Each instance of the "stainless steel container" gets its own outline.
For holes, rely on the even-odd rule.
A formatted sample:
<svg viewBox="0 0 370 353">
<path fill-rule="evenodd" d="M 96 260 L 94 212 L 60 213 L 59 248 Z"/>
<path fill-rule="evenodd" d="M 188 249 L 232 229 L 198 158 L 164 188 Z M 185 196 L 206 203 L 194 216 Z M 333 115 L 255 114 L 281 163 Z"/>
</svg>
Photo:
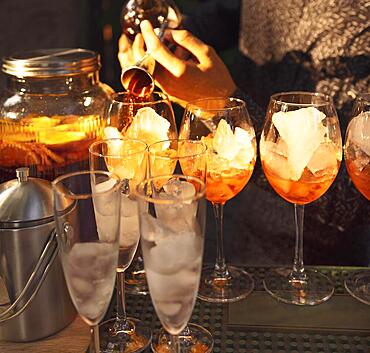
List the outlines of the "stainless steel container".
<svg viewBox="0 0 370 353">
<path fill-rule="evenodd" d="M 76 313 L 68 292 L 58 252 L 58 246 L 54 230 L 53 208 L 51 182 L 41 179 L 28 177 L 28 168 L 17 168 L 17 179 L 6 182 L 0 185 L 0 275 L 5 282 L 10 304 L 6 309 L 0 312 L 0 339 L 21 342 L 37 340 L 52 335 L 67 326 L 74 318 Z"/>
</svg>

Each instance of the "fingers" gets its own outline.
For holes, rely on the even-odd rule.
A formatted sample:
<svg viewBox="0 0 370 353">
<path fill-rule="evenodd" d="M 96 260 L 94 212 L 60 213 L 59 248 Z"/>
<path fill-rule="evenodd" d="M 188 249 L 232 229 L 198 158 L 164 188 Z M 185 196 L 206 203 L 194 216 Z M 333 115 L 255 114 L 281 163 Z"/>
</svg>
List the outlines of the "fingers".
<svg viewBox="0 0 370 353">
<path fill-rule="evenodd" d="M 199 39 L 186 30 L 172 30 L 172 37 L 174 41 L 189 52 L 193 54 L 197 58 L 201 64 L 205 64 L 207 65 L 210 61 L 210 56 L 212 49 L 211 47 L 207 45 Z"/>
<path fill-rule="evenodd" d="M 122 34 L 119 39 L 118 45 L 119 49 L 119 52 L 125 52 L 130 49 L 131 45 L 129 40 L 125 34 Z"/>
<path fill-rule="evenodd" d="M 153 58 L 168 70 L 176 77 L 180 77 L 186 69 L 186 65 L 183 61 L 178 58 L 161 42 L 155 33 L 152 26 L 149 21 L 145 20 L 140 25 L 143 37 L 149 53 Z"/>
<path fill-rule="evenodd" d="M 132 45 L 132 49 L 134 57 L 136 62 L 140 61 L 144 56 L 145 54 L 145 43 L 142 35 L 140 33 L 136 35 L 134 41 Z"/>
</svg>

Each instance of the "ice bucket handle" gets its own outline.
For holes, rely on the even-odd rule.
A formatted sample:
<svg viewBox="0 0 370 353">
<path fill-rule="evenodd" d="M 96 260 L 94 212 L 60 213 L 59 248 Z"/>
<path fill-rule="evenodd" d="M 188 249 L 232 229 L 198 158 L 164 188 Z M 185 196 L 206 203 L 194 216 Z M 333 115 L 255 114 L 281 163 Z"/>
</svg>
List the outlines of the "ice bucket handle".
<svg viewBox="0 0 370 353">
<path fill-rule="evenodd" d="M 32 272 L 25 286 L 16 300 L 4 311 L 0 313 L 0 324 L 1 324 L 20 315 L 29 305 L 31 303 L 41 287 L 58 253 L 58 249 L 59 249 L 56 235 L 56 231 L 57 230 L 53 229 L 44 247 L 39 259 Z M 17 308 L 18 304 L 23 301 L 23 303 Z M 42 266 L 42 265 L 46 260 L 46 265 Z M 38 282 L 37 281 L 38 278 L 40 278 Z"/>
</svg>

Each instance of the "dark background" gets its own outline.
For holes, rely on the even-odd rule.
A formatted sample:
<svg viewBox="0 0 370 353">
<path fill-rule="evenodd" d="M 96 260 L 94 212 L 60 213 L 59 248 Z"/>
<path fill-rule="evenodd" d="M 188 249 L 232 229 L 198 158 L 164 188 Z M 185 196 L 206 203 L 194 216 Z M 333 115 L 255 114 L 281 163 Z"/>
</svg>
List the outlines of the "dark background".
<svg viewBox="0 0 370 353">
<path fill-rule="evenodd" d="M 117 91 L 121 89 L 119 78 L 120 74 L 120 69 L 117 57 L 117 45 L 119 36 L 121 32 L 120 23 L 120 12 L 125 0 L 32 0 L 0 0 L 0 58 L 11 55 L 20 51 L 49 48 L 82 48 L 91 49 L 100 53 L 103 66 L 100 73 L 101 80 L 109 85 Z M 176 0 L 177 4 L 182 11 L 191 10 L 200 0 Z M 5 80 L 4 75 L 0 73 L 0 90 L 4 88 Z"/>
</svg>

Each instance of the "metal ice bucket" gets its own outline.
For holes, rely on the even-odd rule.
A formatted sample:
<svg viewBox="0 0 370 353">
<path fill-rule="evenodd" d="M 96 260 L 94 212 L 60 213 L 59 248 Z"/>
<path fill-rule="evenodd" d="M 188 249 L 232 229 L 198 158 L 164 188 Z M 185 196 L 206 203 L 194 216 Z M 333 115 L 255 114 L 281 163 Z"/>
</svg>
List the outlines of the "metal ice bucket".
<svg viewBox="0 0 370 353">
<path fill-rule="evenodd" d="M 17 173 L 17 179 L 6 182 L 0 185 L 0 276 L 4 282 L 10 303 L 3 311 L 0 307 L 0 340 L 23 342 L 37 340 L 52 335 L 67 326 L 74 318 L 76 313 L 68 292 L 61 264 L 54 227 L 52 196 L 51 183 L 46 180 L 28 177 L 28 168 L 18 168 Z"/>
</svg>

